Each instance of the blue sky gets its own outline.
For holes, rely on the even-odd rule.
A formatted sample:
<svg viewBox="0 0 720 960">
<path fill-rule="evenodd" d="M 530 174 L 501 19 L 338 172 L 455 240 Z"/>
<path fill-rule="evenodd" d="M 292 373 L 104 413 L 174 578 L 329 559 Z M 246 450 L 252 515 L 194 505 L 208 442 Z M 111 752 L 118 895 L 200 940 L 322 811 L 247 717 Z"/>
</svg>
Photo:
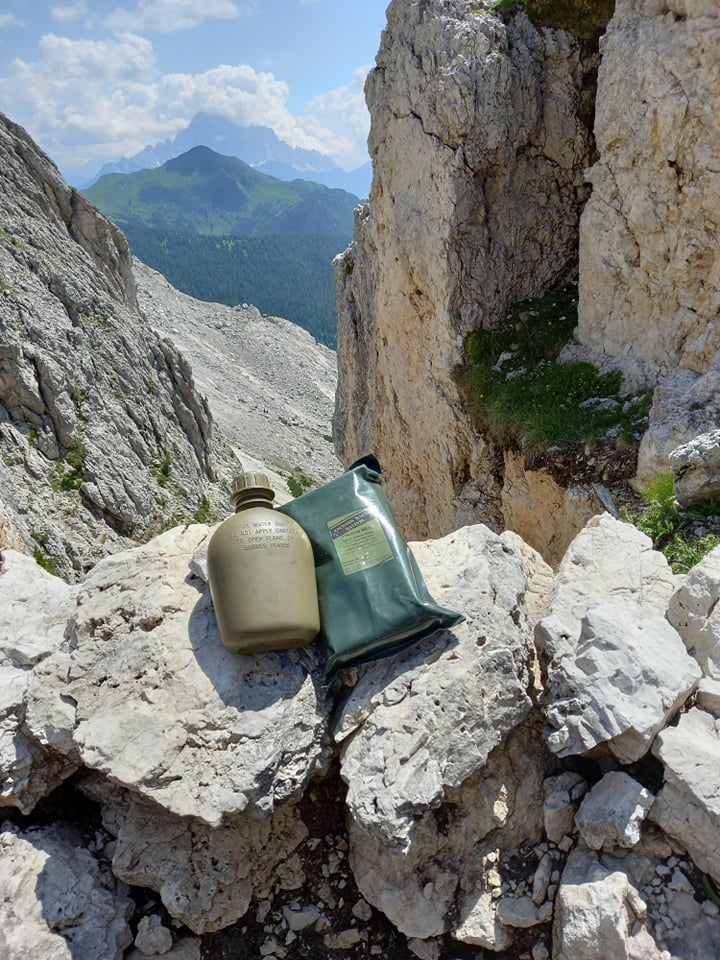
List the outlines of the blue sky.
<svg viewBox="0 0 720 960">
<path fill-rule="evenodd" d="M 366 142 L 369 120 L 363 94 L 364 79 L 376 56 L 389 0 L 57 0 L 4 0 L 0 9 L 0 111 L 26 128 L 72 183 L 95 173 L 103 165 L 176 135 L 199 111 L 218 113 L 239 123 L 271 126 L 279 137 L 292 145 L 320 150 L 344 169 L 355 169 L 367 160 Z"/>
</svg>

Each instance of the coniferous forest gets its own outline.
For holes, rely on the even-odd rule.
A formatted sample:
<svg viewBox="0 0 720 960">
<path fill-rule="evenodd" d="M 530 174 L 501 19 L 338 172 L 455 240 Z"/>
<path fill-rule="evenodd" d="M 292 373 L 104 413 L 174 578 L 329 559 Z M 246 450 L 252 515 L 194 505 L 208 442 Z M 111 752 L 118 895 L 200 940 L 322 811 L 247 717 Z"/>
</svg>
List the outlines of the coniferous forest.
<svg viewBox="0 0 720 960">
<path fill-rule="evenodd" d="M 337 317 L 335 309 L 335 282 L 331 260 L 346 247 L 351 238 L 325 235 L 291 235 L 235 238 L 186 234 L 151 229 L 139 223 L 127 222 L 122 224 L 134 255 L 164 276 L 177 289 L 198 299 L 232 305 L 247 303 L 255 305 L 263 313 L 288 319 L 307 330 L 320 342 L 335 350 L 337 339 Z"/>
</svg>

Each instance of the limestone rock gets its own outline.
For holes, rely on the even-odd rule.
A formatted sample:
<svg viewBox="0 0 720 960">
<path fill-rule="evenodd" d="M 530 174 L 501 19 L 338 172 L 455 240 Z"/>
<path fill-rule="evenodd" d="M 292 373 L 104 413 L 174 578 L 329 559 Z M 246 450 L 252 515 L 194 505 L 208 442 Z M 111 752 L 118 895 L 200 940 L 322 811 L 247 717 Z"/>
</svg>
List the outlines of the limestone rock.
<svg viewBox="0 0 720 960">
<path fill-rule="evenodd" d="M 0 829 L 0 886 L 4 892 L 0 904 L 0 953 L 5 960 L 24 960 L 29 957 L 57 960 L 85 957 L 100 960 L 122 960 L 125 948 L 133 942 L 128 922 L 133 905 L 124 886 L 116 882 L 106 867 L 101 865 L 84 847 L 80 836 L 60 827 L 34 828 L 23 831 L 6 822 Z"/>
<path fill-rule="evenodd" d="M 668 610 L 668 619 L 681 635 L 689 652 L 699 664 L 705 677 L 720 681 L 720 610 L 717 605 L 720 598 L 720 548 L 715 548 L 700 561 L 689 573 L 684 581 L 670 599 Z"/>
<path fill-rule="evenodd" d="M 655 736 L 690 695 L 701 675 L 698 665 L 687 653 L 677 632 L 661 617 L 651 617 L 638 605 L 611 597 L 592 606 L 582 618 L 579 631 L 572 638 L 575 642 L 574 652 L 548 672 L 548 683 L 543 700 L 548 721 L 548 742 L 551 749 L 560 756 L 584 753 L 603 743 L 623 763 L 635 762 L 647 752 Z"/>
<path fill-rule="evenodd" d="M 536 624 L 546 613 L 549 594 L 554 580 L 554 571 L 538 552 L 513 531 L 507 530 L 500 534 L 500 540 L 521 557 L 528 586 L 525 599 L 530 624 Z"/>
<path fill-rule="evenodd" d="M 664 763 L 665 783 L 652 809 L 652 817 L 666 832 L 684 845 L 700 869 L 712 875 L 716 883 L 720 882 L 720 733 L 717 720 L 696 707 L 680 717 L 677 726 L 667 728 L 659 734 L 653 746 L 653 753 Z"/>
<path fill-rule="evenodd" d="M 543 621 L 540 637 L 546 657 L 557 660 L 573 649 L 563 637 L 563 629 L 574 631 L 588 608 L 601 599 L 611 596 L 632 600 L 650 615 L 663 616 L 672 595 L 683 580 L 673 574 L 663 555 L 653 549 L 649 538 L 632 525 L 615 519 L 608 514 L 602 514 L 591 519 L 570 545 L 559 568 L 548 599 L 548 619 L 563 617 L 563 622 L 556 625 Z"/>
<path fill-rule="evenodd" d="M 267 889 L 282 862 L 287 860 L 308 833 L 295 806 L 286 805 L 268 817 L 238 816 L 227 819 L 220 827 L 212 828 L 195 818 L 176 816 L 94 775 L 83 784 L 84 792 L 103 803 L 103 825 L 117 840 L 112 865 L 114 875 L 126 883 L 157 890 L 169 914 L 198 934 L 220 930 L 245 915 L 252 898 Z"/>
<path fill-rule="evenodd" d="M 632 951 L 633 930 L 636 920 L 643 912 L 644 904 L 631 878 L 615 863 L 606 864 L 591 851 L 577 849 L 569 855 L 556 901 L 553 928 L 553 960 L 604 960 L 611 957 L 615 960 L 627 960 L 636 955 Z"/>
<path fill-rule="evenodd" d="M 545 832 L 548 840 L 557 844 L 573 832 L 575 824 L 575 814 L 580 801 L 587 790 L 588 784 L 579 773 L 568 771 L 545 778 L 543 785 L 543 816 Z"/>
<path fill-rule="evenodd" d="M 675 449 L 692 441 L 696 436 L 720 427 L 720 357 L 702 375 L 694 370 L 680 368 L 666 375 L 654 390 L 648 428 L 641 441 L 637 462 L 636 483 L 641 487 L 670 469 L 670 457 Z"/>
<path fill-rule="evenodd" d="M 628 774 L 621 771 L 610 771 L 593 787 L 583 800 L 575 816 L 575 822 L 584 841 L 589 848 L 594 850 L 633 846 L 639 842 L 641 825 L 655 798 L 650 792 Z"/>
<path fill-rule="evenodd" d="M 720 680 L 713 680 L 704 678 L 699 681 L 696 693 L 696 704 L 703 710 L 720 720 Z"/>
<path fill-rule="evenodd" d="M 605 515 L 593 518 L 572 543 L 562 563 L 549 598 L 548 615 L 536 627 L 536 643 L 548 678 L 542 700 L 548 721 L 548 741 L 552 750 L 562 756 L 585 752 L 603 743 L 624 763 L 638 759 L 647 751 L 653 738 L 692 691 L 701 674 L 697 663 L 687 655 L 680 637 L 663 616 L 676 581 L 663 556 L 652 549 L 649 539 L 630 525 Z"/>
<path fill-rule="evenodd" d="M 163 954 L 164 960 L 201 960 L 202 942 L 200 938 L 194 937 L 186 937 L 176 942 L 173 946 L 167 953 Z M 147 960 L 147 954 L 137 949 L 133 949 L 127 955 L 126 960 Z"/>
<path fill-rule="evenodd" d="M 676 448 L 670 455 L 670 466 L 673 474 L 675 495 L 679 505 L 690 507 L 707 500 L 717 499 L 720 494 L 720 429 L 706 433 L 700 434 L 688 443 Z"/>
<path fill-rule="evenodd" d="M 28 814 L 38 801 L 48 794 L 76 769 L 76 763 L 45 749 L 31 736 L 25 726 L 26 702 L 32 673 L 42 661 L 52 655 L 62 643 L 66 622 L 74 606 L 77 589 L 45 571 L 32 559 L 14 551 L 6 550 L 1 553 L 0 580 L 0 806 L 16 806 L 23 813 Z"/>
<path fill-rule="evenodd" d="M 496 325 L 511 304 L 540 293 L 574 268 L 579 207 L 585 196 L 581 170 L 591 161 L 591 136 L 577 116 L 577 99 L 585 75 L 593 66 L 569 34 L 555 30 L 536 30 L 522 12 L 505 23 L 470 0 L 430 0 L 426 3 L 392 0 L 376 63 L 365 87 L 371 118 L 369 145 L 374 171 L 369 205 L 357 215 L 352 247 L 336 260 L 339 380 L 333 431 L 339 458 L 346 464 L 372 449 L 387 471 L 389 493 L 406 539 L 438 537 L 457 527 L 479 521 L 501 527 L 500 488 L 493 474 L 493 451 L 470 429 L 452 373 L 462 356 L 463 337 L 472 329 Z"/>
<path fill-rule="evenodd" d="M 528 667 L 532 637 L 523 602 L 527 587 L 521 559 L 484 526 L 466 527 L 437 541 L 411 544 L 431 594 L 440 604 L 463 613 L 467 620 L 450 631 L 440 632 L 387 661 L 372 664 L 363 672 L 336 723 L 336 737 L 344 739 L 341 773 L 348 784 L 347 802 L 352 816 L 366 829 L 377 834 L 385 842 L 407 849 L 416 819 L 441 802 L 447 787 L 456 787 L 486 762 L 489 754 L 526 715 L 530 709 Z"/>
<path fill-rule="evenodd" d="M 593 191 L 581 217 L 578 338 L 600 358 L 609 358 L 637 383 L 654 384 L 679 366 L 703 375 L 719 353 L 720 329 L 717 318 L 720 213 L 720 175 L 713 160 L 720 131 L 719 91 L 720 25 L 714 4 L 679 1 L 668 4 L 619 0 L 602 43 L 602 60 L 599 68 L 595 134 L 600 157 L 589 173 Z"/>
<path fill-rule="evenodd" d="M 525 468 L 522 455 L 512 451 L 504 451 L 504 480 L 501 494 L 504 524 L 541 553 L 549 565 L 557 567 L 573 539 L 594 515 L 604 512 L 604 507 L 591 485 L 577 485 L 567 488 L 555 481 L 546 470 L 531 470 Z"/>
<path fill-rule="evenodd" d="M 143 917 L 138 924 L 138 931 L 134 941 L 135 946 L 146 955 L 167 954 L 172 946 L 172 935 L 169 929 L 163 925 L 161 919 L 156 915 Z"/>
<path fill-rule="evenodd" d="M 527 928 L 537 925 L 542 922 L 538 907 L 528 895 L 515 898 L 501 898 L 498 904 L 497 913 L 499 921 L 506 926 L 517 928 Z"/>
<path fill-rule="evenodd" d="M 430 938 L 452 928 L 454 938 L 494 950 L 504 950 L 513 940 L 512 931 L 500 922 L 488 875 L 503 869 L 521 847 L 536 845 L 543 836 L 540 797 L 543 768 L 543 742 L 536 722 L 528 720 L 509 735 L 505 742 L 491 753 L 485 765 L 456 788 L 447 789 L 445 802 L 418 819 L 407 851 L 391 848 L 376 831 L 370 832 L 353 819 L 349 823 L 352 869 L 363 896 L 384 913 L 407 937 Z M 472 858 L 461 852 L 473 849 Z"/>
<path fill-rule="evenodd" d="M 249 806 L 269 813 L 276 804 L 300 795 L 309 778 L 324 769 L 327 761 L 326 704 L 318 685 L 307 672 L 311 664 L 299 653 L 244 657 L 228 654 L 221 645 L 207 585 L 188 575 L 192 552 L 209 536 L 208 527 L 199 524 L 175 528 L 145 545 L 102 560 L 83 582 L 65 645 L 36 669 L 29 698 L 27 724 L 40 744 L 61 754 L 71 747 L 81 763 L 176 814 L 195 817 L 212 826 Z"/>
</svg>

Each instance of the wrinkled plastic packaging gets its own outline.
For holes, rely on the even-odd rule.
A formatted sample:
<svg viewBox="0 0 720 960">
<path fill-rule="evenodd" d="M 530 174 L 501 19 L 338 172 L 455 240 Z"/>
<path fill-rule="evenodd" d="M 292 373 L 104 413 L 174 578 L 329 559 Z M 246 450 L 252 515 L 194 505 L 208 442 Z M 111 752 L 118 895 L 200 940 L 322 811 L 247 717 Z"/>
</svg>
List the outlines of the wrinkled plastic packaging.
<svg viewBox="0 0 720 960">
<path fill-rule="evenodd" d="M 310 538 L 315 562 L 321 625 L 320 637 L 325 653 L 324 683 L 329 683 L 339 670 L 391 655 L 436 630 L 454 626 L 464 619 L 463 615 L 439 606 L 432 598 L 410 549 L 401 537 L 382 483 L 380 465 L 374 457 L 368 456 L 357 462 L 338 478 L 277 508 L 298 522 Z"/>
</svg>

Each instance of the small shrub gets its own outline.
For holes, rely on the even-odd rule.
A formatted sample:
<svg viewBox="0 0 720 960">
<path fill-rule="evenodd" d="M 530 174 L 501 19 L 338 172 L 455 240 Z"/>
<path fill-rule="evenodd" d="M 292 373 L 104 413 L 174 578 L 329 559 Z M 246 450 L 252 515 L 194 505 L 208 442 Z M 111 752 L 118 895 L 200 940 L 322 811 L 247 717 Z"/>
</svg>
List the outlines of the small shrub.
<svg viewBox="0 0 720 960">
<path fill-rule="evenodd" d="M 59 461 L 54 465 L 48 480 L 55 491 L 70 492 L 79 488 L 84 480 L 84 470 L 87 453 L 87 449 L 81 437 L 75 435 L 71 440 L 65 456 L 64 461 Z"/>
<path fill-rule="evenodd" d="M 160 459 L 153 462 L 149 468 L 151 474 L 160 486 L 165 486 L 170 480 L 172 469 L 172 458 L 170 452 L 166 451 Z"/>
<path fill-rule="evenodd" d="M 73 387 L 71 393 L 71 398 L 76 409 L 80 413 L 84 404 L 87 400 L 87 396 L 83 388 L 76 384 Z"/>
<path fill-rule="evenodd" d="M 56 561 L 45 553 L 40 546 L 36 546 L 33 552 L 34 558 L 38 565 L 54 576 L 60 577 L 60 570 Z"/>
<path fill-rule="evenodd" d="M 210 502 L 206 495 L 203 495 L 194 517 L 195 522 L 200 523 L 210 523 L 217 519 L 211 508 Z"/>
<path fill-rule="evenodd" d="M 297 498 L 315 486 L 315 482 L 300 469 L 296 467 L 291 475 L 287 478 L 288 487 L 293 497 Z"/>
<path fill-rule="evenodd" d="M 701 527 L 708 518 L 720 516 L 720 504 L 709 502 L 693 508 L 683 508 L 676 503 L 673 477 L 670 472 L 661 474 L 648 484 L 642 492 L 647 507 L 636 516 L 625 515 L 624 519 L 632 523 L 652 540 L 654 548 L 662 551 L 675 573 L 686 573 L 710 551 L 720 544 L 720 540 L 715 534 L 704 532 L 698 536 L 693 533 L 693 528 Z"/>
</svg>

